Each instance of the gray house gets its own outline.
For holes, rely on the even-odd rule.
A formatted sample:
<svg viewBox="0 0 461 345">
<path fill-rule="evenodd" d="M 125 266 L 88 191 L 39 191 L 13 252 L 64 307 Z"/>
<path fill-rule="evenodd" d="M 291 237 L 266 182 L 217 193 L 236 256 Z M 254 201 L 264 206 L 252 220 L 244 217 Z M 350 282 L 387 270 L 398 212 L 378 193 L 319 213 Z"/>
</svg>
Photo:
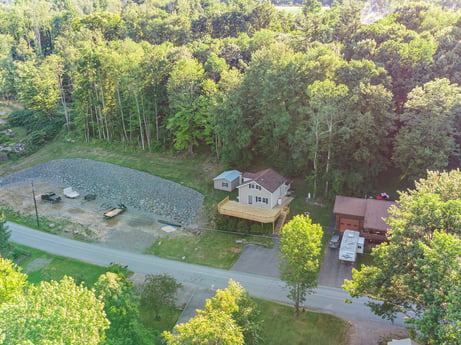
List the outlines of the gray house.
<svg viewBox="0 0 461 345">
<path fill-rule="evenodd" d="M 263 208 L 273 208 L 277 205 L 282 205 L 283 199 L 288 193 L 291 184 L 292 183 L 272 169 L 266 169 L 256 173 L 244 173 L 243 176 L 242 184 L 238 186 L 239 192 L 239 203 L 257 206 Z"/>
<path fill-rule="evenodd" d="M 229 191 L 229 192 L 233 190 L 240 184 L 241 180 L 242 173 L 240 171 L 236 170 L 232 170 L 228 171 L 225 171 L 213 179 L 214 183 L 214 188 L 220 190 Z"/>
</svg>

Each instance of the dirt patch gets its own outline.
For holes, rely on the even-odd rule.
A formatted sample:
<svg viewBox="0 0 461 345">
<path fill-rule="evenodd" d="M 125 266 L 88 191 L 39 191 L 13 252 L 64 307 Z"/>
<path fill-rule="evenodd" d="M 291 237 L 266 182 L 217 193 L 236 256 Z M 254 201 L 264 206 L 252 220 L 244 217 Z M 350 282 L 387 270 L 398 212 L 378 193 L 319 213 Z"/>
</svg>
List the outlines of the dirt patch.
<svg viewBox="0 0 461 345">
<path fill-rule="evenodd" d="M 133 209 L 129 209 L 116 217 L 111 219 L 104 219 L 103 214 L 111 205 L 104 200 L 85 201 L 82 196 L 76 199 L 63 198 L 62 191 L 65 187 L 43 182 L 34 182 L 37 208 L 40 217 L 46 218 L 49 222 L 40 224 L 42 228 L 63 235 L 94 241 L 107 246 L 130 251 L 142 252 L 150 246 L 156 239 L 169 235 L 159 229 L 163 224 L 159 223 L 153 214 Z M 2 203 L 24 215 L 35 216 L 34 201 L 32 195 L 32 189 L 30 183 L 18 183 L 0 187 L 0 199 Z M 56 203 L 40 200 L 40 194 L 52 191 L 62 197 L 62 201 Z"/>
<path fill-rule="evenodd" d="M 36 271 L 44 267 L 50 263 L 51 263 L 52 259 L 46 258 L 37 258 L 29 263 L 25 269 L 24 272 L 27 273 L 31 272 Z"/>
</svg>

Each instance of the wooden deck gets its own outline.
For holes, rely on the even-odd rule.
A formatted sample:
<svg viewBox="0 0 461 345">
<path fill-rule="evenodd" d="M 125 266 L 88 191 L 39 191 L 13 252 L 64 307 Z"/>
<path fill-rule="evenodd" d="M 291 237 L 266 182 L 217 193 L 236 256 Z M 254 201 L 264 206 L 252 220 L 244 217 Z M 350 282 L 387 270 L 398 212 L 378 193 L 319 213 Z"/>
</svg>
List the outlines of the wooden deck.
<svg viewBox="0 0 461 345">
<path fill-rule="evenodd" d="M 221 201 L 218 205 L 218 212 L 221 214 L 254 221 L 262 223 L 274 223 L 278 219 L 281 214 L 283 208 L 287 206 L 293 199 L 288 197 L 284 199 L 282 205 L 275 207 L 271 209 L 265 208 L 249 205 L 239 203 L 239 202 L 230 200 L 227 196 L 225 199 Z"/>
</svg>

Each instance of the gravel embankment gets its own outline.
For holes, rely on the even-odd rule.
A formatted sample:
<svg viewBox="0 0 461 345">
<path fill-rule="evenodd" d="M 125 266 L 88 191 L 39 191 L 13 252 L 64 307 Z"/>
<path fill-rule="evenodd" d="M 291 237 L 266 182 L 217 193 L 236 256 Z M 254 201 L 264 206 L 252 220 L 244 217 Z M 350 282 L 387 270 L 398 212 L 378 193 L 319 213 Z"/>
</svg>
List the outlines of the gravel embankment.
<svg viewBox="0 0 461 345">
<path fill-rule="evenodd" d="M 97 199 L 115 204 L 122 203 L 126 205 L 146 212 L 150 212 L 166 220 L 175 222 L 184 225 L 190 224 L 203 202 L 203 195 L 194 190 L 173 182 L 139 171 L 111 164 L 85 159 L 59 159 L 41 164 L 18 172 L 0 179 L 0 186 L 32 180 L 38 180 L 66 187 L 71 186 L 80 193 L 82 197 L 86 194 L 97 194 Z"/>
</svg>

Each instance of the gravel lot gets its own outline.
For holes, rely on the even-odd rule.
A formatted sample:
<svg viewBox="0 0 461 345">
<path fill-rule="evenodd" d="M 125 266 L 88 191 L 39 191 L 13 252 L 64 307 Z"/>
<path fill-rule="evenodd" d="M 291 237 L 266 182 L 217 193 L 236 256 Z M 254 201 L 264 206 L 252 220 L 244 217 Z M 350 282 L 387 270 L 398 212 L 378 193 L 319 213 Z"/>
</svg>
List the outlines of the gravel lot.
<svg viewBox="0 0 461 345">
<path fill-rule="evenodd" d="M 166 223 L 193 228 L 192 221 L 196 222 L 201 216 L 196 216 L 203 204 L 203 195 L 191 189 L 146 173 L 110 164 L 84 159 L 60 159 L 41 164 L 0 178 L 0 204 L 5 204 L 24 215 L 35 215 L 34 202 L 32 196 L 31 182 L 33 181 L 39 215 L 49 220 L 47 223 L 41 223 L 39 228 L 66 236 L 94 241 L 106 246 L 129 251 L 142 252 L 158 239 L 169 235 L 160 229 Z M 104 219 L 103 213 L 121 202 L 127 206 L 127 211 L 111 219 Z M 54 204 L 40 199 L 40 194 L 50 191 L 62 196 L 62 201 Z M 70 186 L 80 193 L 80 197 L 73 199 L 64 198 L 62 190 Z M 97 194 L 96 200 L 84 201 L 85 194 Z"/>
<path fill-rule="evenodd" d="M 12 184 L 32 181 L 39 181 L 62 186 L 71 186 L 82 195 L 96 193 L 98 200 L 104 200 L 115 205 L 122 203 L 132 208 L 151 213 L 169 222 L 187 225 L 191 223 L 203 203 L 203 195 L 196 191 L 178 184 L 143 172 L 106 163 L 85 159 L 58 159 L 41 164 L 2 178 L 0 182 L 0 187 Z"/>
</svg>

